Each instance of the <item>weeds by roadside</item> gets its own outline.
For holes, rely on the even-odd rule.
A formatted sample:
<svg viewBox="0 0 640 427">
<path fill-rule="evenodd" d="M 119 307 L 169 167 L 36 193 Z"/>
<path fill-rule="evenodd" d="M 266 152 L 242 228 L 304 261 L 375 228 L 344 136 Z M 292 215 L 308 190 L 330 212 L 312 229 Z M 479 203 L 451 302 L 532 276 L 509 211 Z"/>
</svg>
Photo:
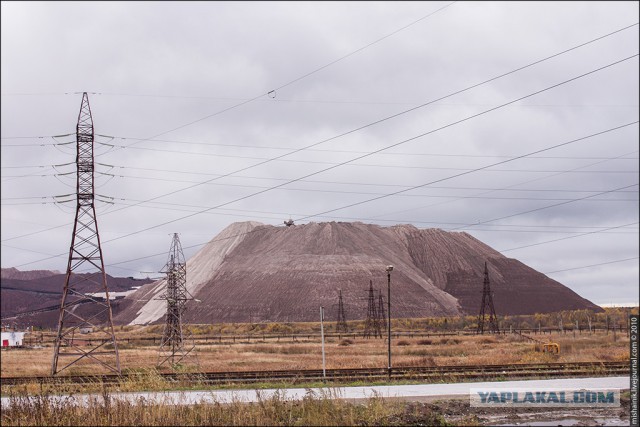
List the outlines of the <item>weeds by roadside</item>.
<svg viewBox="0 0 640 427">
<path fill-rule="evenodd" d="M 23 393 L 10 395 L 10 406 L 2 409 L 2 426 L 33 425 L 85 425 L 98 426 L 209 425 L 213 426 L 262 425 L 284 426 L 305 425 L 407 425 L 407 421 L 411 424 L 438 426 L 448 425 L 441 414 L 425 411 L 420 412 L 412 411 L 408 404 L 396 401 L 389 401 L 375 395 L 360 404 L 336 399 L 337 390 L 329 389 L 318 392 L 309 389 L 301 401 L 288 400 L 282 392 L 266 397 L 258 393 L 258 401 L 254 403 L 244 403 L 234 399 L 229 403 L 218 402 L 208 403 L 201 402 L 194 405 L 180 405 L 173 401 L 161 402 L 152 402 L 140 397 L 132 401 L 116 398 L 105 388 L 99 397 L 84 399 L 74 396 L 62 397 L 41 393 L 34 395 Z"/>
</svg>

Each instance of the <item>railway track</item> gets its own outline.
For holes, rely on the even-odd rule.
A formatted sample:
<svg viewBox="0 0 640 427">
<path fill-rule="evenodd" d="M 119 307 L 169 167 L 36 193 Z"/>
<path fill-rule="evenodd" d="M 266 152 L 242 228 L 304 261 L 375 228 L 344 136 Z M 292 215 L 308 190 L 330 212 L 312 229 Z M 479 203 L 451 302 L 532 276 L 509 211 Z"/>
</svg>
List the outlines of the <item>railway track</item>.
<svg viewBox="0 0 640 427">
<path fill-rule="evenodd" d="M 270 382 L 280 382 L 297 383 L 327 380 L 333 382 L 401 380 L 416 380 L 428 382 L 454 382 L 466 380 L 531 378 L 548 377 L 613 376 L 630 374 L 629 364 L 625 362 L 582 362 L 578 363 L 548 363 L 493 365 L 475 365 L 419 367 L 401 367 L 393 368 L 390 374 L 386 368 L 334 369 L 326 369 L 326 378 L 321 370 L 242 371 L 232 372 L 171 373 L 157 374 L 167 382 L 183 385 L 190 384 L 212 385 L 218 384 Z M 120 382 L 144 378 L 144 374 L 137 373 L 119 375 L 114 374 L 77 376 L 7 377 L 0 378 L 0 385 L 8 386 L 31 383 L 50 384 L 87 384 L 92 383 L 115 384 Z"/>
</svg>

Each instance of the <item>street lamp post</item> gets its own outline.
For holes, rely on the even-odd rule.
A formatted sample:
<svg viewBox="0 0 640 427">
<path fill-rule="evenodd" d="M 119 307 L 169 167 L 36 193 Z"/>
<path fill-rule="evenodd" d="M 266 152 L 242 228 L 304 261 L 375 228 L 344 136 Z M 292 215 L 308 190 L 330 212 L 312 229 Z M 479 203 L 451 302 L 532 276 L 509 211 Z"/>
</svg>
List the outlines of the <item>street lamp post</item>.
<svg viewBox="0 0 640 427">
<path fill-rule="evenodd" d="M 322 354 L 323 376 L 323 381 L 326 382 L 326 368 L 325 355 L 324 334 L 323 330 L 324 312 L 324 308 L 322 305 L 320 308 L 320 318 L 321 334 L 322 350 Z"/>
<path fill-rule="evenodd" d="M 391 292 L 390 294 L 391 284 L 391 271 L 393 271 L 394 266 L 390 265 L 386 267 L 388 279 L 388 296 L 387 300 L 388 304 L 387 314 L 388 318 L 388 373 L 389 381 L 391 378 L 391 372 L 392 368 L 391 357 L 391 307 L 390 298 Z"/>
</svg>

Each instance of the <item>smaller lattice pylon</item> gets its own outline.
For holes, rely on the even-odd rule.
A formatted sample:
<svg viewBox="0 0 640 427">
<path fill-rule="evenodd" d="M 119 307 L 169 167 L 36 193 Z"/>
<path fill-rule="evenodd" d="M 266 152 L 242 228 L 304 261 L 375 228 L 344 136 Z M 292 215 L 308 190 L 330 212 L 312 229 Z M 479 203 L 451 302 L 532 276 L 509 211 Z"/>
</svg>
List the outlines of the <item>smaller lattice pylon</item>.
<svg viewBox="0 0 640 427">
<path fill-rule="evenodd" d="M 378 306 L 377 313 L 378 317 L 381 327 L 382 330 L 386 324 L 386 314 L 384 304 L 384 298 L 381 290 L 379 290 L 378 301 Z"/>
<path fill-rule="evenodd" d="M 165 364 L 175 369 L 178 365 L 190 364 L 199 365 L 195 351 L 195 341 L 191 332 L 183 323 L 186 306 L 186 301 L 194 299 L 186 288 L 186 263 L 179 238 L 177 233 L 174 233 L 167 263 L 163 272 L 166 273 L 166 289 L 159 299 L 166 300 L 167 306 L 164 329 L 158 355 L 157 368 Z"/>
<path fill-rule="evenodd" d="M 375 300 L 375 296 L 373 288 L 372 281 L 370 281 L 370 286 L 368 296 L 368 301 L 367 318 L 365 322 L 365 327 L 363 337 L 366 338 L 370 338 L 373 333 L 373 338 L 378 337 L 382 338 L 382 332 L 380 323 L 378 318 L 377 311 L 377 305 Z"/>
<path fill-rule="evenodd" d="M 348 326 L 347 326 L 342 295 L 342 292 L 340 288 L 339 292 L 338 311 L 338 317 L 336 325 L 336 333 L 344 333 L 348 332 Z"/>
<path fill-rule="evenodd" d="M 500 333 L 497 318 L 495 311 L 488 273 L 487 263 L 485 262 L 484 270 L 483 291 L 480 312 L 478 318 L 477 334 L 484 334 L 485 329 L 489 332 L 496 333 Z"/>
</svg>

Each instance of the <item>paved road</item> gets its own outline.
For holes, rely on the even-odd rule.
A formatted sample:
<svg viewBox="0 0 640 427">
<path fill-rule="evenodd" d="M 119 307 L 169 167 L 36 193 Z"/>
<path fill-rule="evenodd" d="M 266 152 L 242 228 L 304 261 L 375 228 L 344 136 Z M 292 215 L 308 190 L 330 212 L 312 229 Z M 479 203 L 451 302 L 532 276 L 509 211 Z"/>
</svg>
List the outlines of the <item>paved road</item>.
<svg viewBox="0 0 640 427">
<path fill-rule="evenodd" d="M 245 390 L 220 390 L 204 391 L 111 393 L 112 398 L 126 400 L 133 402 L 141 398 L 167 404 L 182 404 L 186 405 L 198 403 L 227 402 L 256 402 L 259 398 L 266 399 L 271 397 L 276 393 L 282 393 L 283 398 L 290 400 L 300 400 L 307 394 L 312 393 L 320 397 L 350 399 L 365 399 L 376 395 L 385 398 L 399 398 L 413 400 L 427 400 L 437 398 L 469 398 L 470 388 L 481 388 L 530 389 L 545 390 L 554 389 L 577 390 L 584 388 L 589 389 L 630 389 L 630 377 L 600 377 L 592 378 L 536 380 L 490 382 L 477 382 L 446 384 L 430 384 L 323 388 L 303 389 L 297 388 L 283 389 Z M 100 394 L 94 395 L 74 395 L 78 402 L 85 402 L 90 399 L 102 399 Z M 10 404 L 9 399 L 2 397 L 1 408 L 6 408 Z M 52 399 L 63 399 L 68 396 L 57 396 Z"/>
</svg>

